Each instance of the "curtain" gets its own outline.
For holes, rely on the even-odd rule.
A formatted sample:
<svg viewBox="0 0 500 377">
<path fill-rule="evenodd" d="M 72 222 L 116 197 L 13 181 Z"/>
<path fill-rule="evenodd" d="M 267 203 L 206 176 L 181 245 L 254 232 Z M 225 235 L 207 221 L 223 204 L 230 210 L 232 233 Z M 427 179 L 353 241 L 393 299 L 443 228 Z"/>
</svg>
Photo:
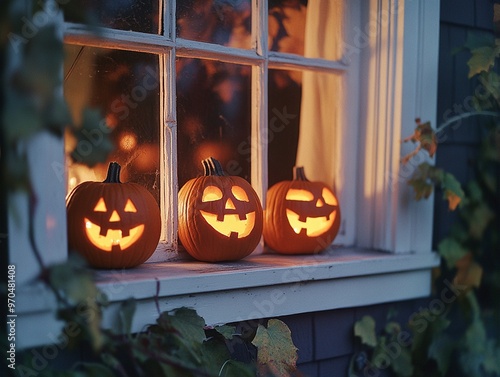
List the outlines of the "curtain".
<svg viewBox="0 0 500 377">
<path fill-rule="evenodd" d="M 322 181 L 335 188 L 342 185 L 340 172 L 342 142 L 343 98 L 343 81 L 342 74 L 337 74 L 309 71 L 303 73 L 300 128 L 296 166 L 304 166 L 308 179 Z M 343 52 L 343 23 L 344 17 L 343 0 L 314 0 L 308 2 L 305 35 L 304 53 L 306 57 L 333 60 L 340 60 Z"/>
</svg>

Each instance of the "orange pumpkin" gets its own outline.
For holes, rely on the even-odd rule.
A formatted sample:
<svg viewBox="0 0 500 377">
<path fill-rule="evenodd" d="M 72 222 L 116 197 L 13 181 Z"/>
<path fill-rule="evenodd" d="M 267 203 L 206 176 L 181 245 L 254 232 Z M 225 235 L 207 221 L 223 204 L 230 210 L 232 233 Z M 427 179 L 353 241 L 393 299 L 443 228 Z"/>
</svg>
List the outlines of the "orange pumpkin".
<svg viewBox="0 0 500 377">
<path fill-rule="evenodd" d="M 103 182 L 84 182 L 75 187 L 67 199 L 68 240 L 70 249 L 81 253 L 91 266 L 97 268 L 127 268 L 134 267 L 145 262 L 155 250 L 159 240 L 161 228 L 160 212 L 159 207 L 155 199 L 147 189 L 136 183 L 121 183 L 119 177 L 121 168 L 118 163 L 113 162 L 109 165 L 107 177 Z"/>
<path fill-rule="evenodd" d="M 338 232 L 340 224 L 340 210 L 337 198 L 328 186 L 321 182 L 312 182 L 306 179 L 303 167 L 295 167 L 293 180 L 278 182 L 269 189 L 267 193 L 263 233 L 265 243 L 272 249 L 279 253 L 286 254 L 310 254 L 318 252 L 328 246 L 334 239 Z"/>
<path fill-rule="evenodd" d="M 263 212 L 259 197 L 248 182 L 241 177 L 225 175 L 219 162 L 212 157 L 202 160 L 205 175 L 189 180 L 180 190 L 178 196 L 178 213 L 179 217 L 178 232 L 179 239 L 189 254 L 194 258 L 201 261 L 211 262 L 237 260 L 248 256 L 256 247 L 260 241 L 262 235 L 263 221 Z"/>
</svg>

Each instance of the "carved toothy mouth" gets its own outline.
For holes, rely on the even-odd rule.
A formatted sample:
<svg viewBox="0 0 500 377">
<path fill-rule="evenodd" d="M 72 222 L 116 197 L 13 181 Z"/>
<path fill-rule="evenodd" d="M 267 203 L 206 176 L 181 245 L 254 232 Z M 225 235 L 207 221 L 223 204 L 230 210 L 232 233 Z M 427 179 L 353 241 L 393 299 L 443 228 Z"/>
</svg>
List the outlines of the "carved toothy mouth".
<svg viewBox="0 0 500 377">
<path fill-rule="evenodd" d="M 200 210 L 202 216 L 208 224 L 212 226 L 216 231 L 228 237 L 230 237 L 232 233 L 236 233 L 239 238 L 243 238 L 249 235 L 253 229 L 255 224 L 255 211 L 247 214 L 244 219 L 240 219 L 240 215 L 236 214 L 228 214 L 224 215 L 222 221 L 217 220 L 218 215 L 204 211 Z"/>
<path fill-rule="evenodd" d="M 320 235 L 328 231 L 332 226 L 336 217 L 335 213 L 331 213 L 329 216 L 315 217 L 306 217 L 305 221 L 301 221 L 299 214 L 287 208 L 286 212 L 289 223 L 296 234 L 299 234 L 304 228 L 306 231 L 306 235 L 309 237 L 315 237 Z"/>
<path fill-rule="evenodd" d="M 146 225 L 142 224 L 130 229 L 127 236 L 122 236 L 122 230 L 118 229 L 108 229 L 104 235 L 101 235 L 101 227 L 93 223 L 89 220 L 84 218 L 87 237 L 92 244 L 103 251 L 110 252 L 114 250 L 125 250 L 136 242 L 142 236 L 145 226 Z"/>
</svg>

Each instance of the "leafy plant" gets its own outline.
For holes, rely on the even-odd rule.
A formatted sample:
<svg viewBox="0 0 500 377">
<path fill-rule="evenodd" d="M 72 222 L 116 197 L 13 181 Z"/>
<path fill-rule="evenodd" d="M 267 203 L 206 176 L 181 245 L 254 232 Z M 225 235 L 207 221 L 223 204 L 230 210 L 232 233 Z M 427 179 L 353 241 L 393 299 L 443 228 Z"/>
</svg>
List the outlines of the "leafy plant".
<svg viewBox="0 0 500 377">
<path fill-rule="evenodd" d="M 376 333 L 373 317 L 364 317 L 355 324 L 354 332 L 360 343 L 361 351 L 353 357 L 350 370 L 351 376 L 361 375 L 373 368 L 378 372 L 385 370 L 396 376 L 470 376 L 474 377 L 500 376 L 500 300 L 500 232 L 500 77 L 494 70 L 500 54 L 500 38 L 470 33 L 464 47 L 471 55 L 468 62 L 470 78 L 476 77 L 484 89 L 473 97 L 474 109 L 450 119 L 433 131 L 429 122 L 422 123 L 418 118 L 414 134 L 403 141 L 417 143 L 416 149 L 401 160 L 406 165 L 418 152 L 432 157 L 438 148 L 438 135 L 448 126 L 469 117 L 480 117 L 490 121 L 483 125 L 487 133 L 480 146 L 474 166 L 474 178 L 463 187 L 453 175 L 427 162 L 418 164 L 413 175 L 408 182 L 414 190 L 417 200 L 428 198 L 437 186 L 441 189 L 450 210 L 458 210 L 459 220 L 448 235 L 438 243 L 438 251 L 443 261 L 434 282 L 434 309 L 424 309 L 411 315 L 407 324 L 402 325 L 389 319 L 382 333 Z M 495 24 L 500 20 L 500 5 L 495 5 Z"/>
<path fill-rule="evenodd" d="M 185 377 L 236 376 L 240 377 L 265 376 L 298 376 L 296 368 L 297 350 L 292 341 L 290 330 L 282 321 L 275 319 L 243 322 L 218 326 L 207 326 L 204 319 L 194 310 L 186 307 L 159 313 L 155 323 L 146 326 L 144 331 L 133 333 L 131 327 L 137 304 L 132 299 L 122 303 L 116 319 L 117 327 L 111 330 L 101 328 L 101 312 L 107 305 L 106 297 L 96 287 L 91 273 L 81 259 L 75 256 L 67 262 L 48 267 L 47 280 L 59 294 L 58 317 L 66 322 L 59 339 L 65 339 L 68 349 L 90 349 L 85 359 L 76 363 L 69 369 L 61 370 L 54 366 L 46 368 L 41 375 L 47 377 L 122 376 L 154 376 Z M 17 366 L 19 373 L 30 376 L 33 354 L 29 350 L 24 353 L 24 361 Z"/>
<path fill-rule="evenodd" d="M 0 67 L 3 78 L 0 149 L 2 186 L 1 201 L 6 202 L 7 193 L 25 191 L 29 198 L 29 236 L 32 248 L 41 266 L 40 279 L 48 285 L 56 296 L 59 304 L 58 317 L 66 322 L 60 339 L 66 340 L 68 349 L 89 348 L 88 359 L 77 363 L 69 370 L 46 369 L 42 372 L 30 370 L 33 354 L 28 350 L 24 353 L 25 361 L 17 364 L 17 373 L 24 375 L 36 375 L 60 377 L 109 376 L 285 376 L 297 374 L 296 367 L 297 354 L 288 327 L 279 320 L 233 324 L 216 327 L 207 327 L 204 320 L 193 309 L 185 308 L 159 313 L 156 323 L 148 325 L 144 331 L 132 334 L 131 325 L 135 310 L 135 302 L 131 300 L 124 302 L 118 315 L 118 329 L 114 331 L 101 328 L 101 314 L 107 303 L 106 297 L 96 287 L 92 273 L 83 262 L 73 255 L 65 263 L 49 266 L 44 265 L 42 255 L 33 236 L 33 215 L 37 210 L 36 188 L 31 185 L 28 158 L 28 143 L 40 133 L 48 133 L 60 138 L 68 135 L 76 139 L 75 146 L 96 130 L 102 129 L 104 120 L 98 109 L 85 109 L 81 117 L 81 124 L 74 124 L 67 104 L 62 95 L 62 69 L 64 54 L 61 27 L 61 13 L 55 1 L 7 0 L 0 3 Z M 105 161 L 113 146 L 105 131 L 102 140 L 85 157 L 70 151 L 70 157 L 90 166 Z M 68 3 L 64 9 L 77 15 L 80 10 Z"/>
</svg>

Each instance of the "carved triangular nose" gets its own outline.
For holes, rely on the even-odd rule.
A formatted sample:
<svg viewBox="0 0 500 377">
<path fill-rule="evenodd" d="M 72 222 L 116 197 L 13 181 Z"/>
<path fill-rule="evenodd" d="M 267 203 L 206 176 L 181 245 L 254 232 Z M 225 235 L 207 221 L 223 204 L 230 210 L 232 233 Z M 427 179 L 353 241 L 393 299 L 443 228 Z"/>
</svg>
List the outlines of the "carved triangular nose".
<svg viewBox="0 0 500 377">
<path fill-rule="evenodd" d="M 325 203 L 324 202 L 321 198 L 319 198 L 316 203 L 316 207 L 320 207 L 324 206 Z"/>
<path fill-rule="evenodd" d="M 232 198 L 228 198 L 225 205 L 225 209 L 232 209 L 232 210 L 236 209 L 234 204 L 232 200 L 230 199 Z"/>
<path fill-rule="evenodd" d="M 120 216 L 119 215 L 115 209 L 112 213 L 111 218 L 110 216 L 109 222 L 117 222 L 121 220 Z"/>
</svg>

